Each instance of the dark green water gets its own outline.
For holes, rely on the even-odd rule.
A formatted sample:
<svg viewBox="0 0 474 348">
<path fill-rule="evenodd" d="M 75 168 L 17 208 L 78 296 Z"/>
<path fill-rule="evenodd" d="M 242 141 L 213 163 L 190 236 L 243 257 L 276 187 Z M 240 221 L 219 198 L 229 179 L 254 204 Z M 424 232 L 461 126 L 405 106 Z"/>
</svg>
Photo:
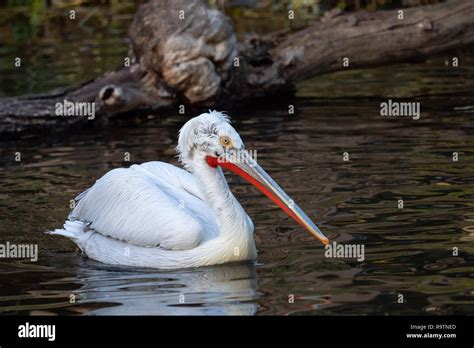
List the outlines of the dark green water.
<svg viewBox="0 0 474 348">
<path fill-rule="evenodd" d="M 392 66 L 368 70 L 349 71 L 313 79 L 298 85 L 296 96 L 288 100 L 260 103 L 246 109 L 228 110 L 247 147 L 258 151 L 258 161 L 284 188 L 330 238 L 339 242 L 364 243 L 365 261 L 325 259 L 323 247 L 283 214 L 266 198 L 234 176 L 228 176 L 231 187 L 254 221 L 259 258 L 257 264 L 239 264 L 166 272 L 107 266 L 82 257 L 70 241 L 45 235 L 44 231 L 61 226 L 69 211 L 69 201 L 110 169 L 151 160 L 176 163 L 174 150 L 178 130 L 190 115 L 155 116 L 141 122 L 124 122 L 103 130 L 88 130 L 59 134 L 53 139 L 34 139 L 2 143 L 0 170 L 0 243 L 36 243 L 39 247 L 39 262 L 0 259 L 0 312 L 6 314 L 300 314 L 326 315 L 349 314 L 472 314 L 474 307 L 473 255 L 474 229 L 474 61 L 468 52 L 459 52 L 461 66 L 456 69 L 443 64 L 452 54 L 420 64 Z M 43 25 L 24 25 L 39 30 L 38 37 L 26 35 L 25 43 L 31 52 L 26 69 L 14 69 L 8 64 L 21 50 L 4 30 L 10 17 L 0 7 L 3 24 L 0 45 L 0 96 L 43 91 L 93 77 L 120 63 L 127 50 L 125 37 L 131 10 L 114 10 L 104 28 L 98 18 L 89 37 L 81 30 L 71 28 L 71 36 L 46 44 Z M 421 120 L 380 117 L 380 103 L 390 98 L 410 98 L 421 103 Z M 53 21 L 48 30 L 63 33 L 64 23 Z M 123 161 L 124 151 L 131 153 L 131 164 Z M 14 152 L 22 153 L 21 163 L 14 162 Z M 295 115 L 288 115 L 288 104 L 295 105 Z M 343 152 L 349 152 L 350 162 L 343 161 Z M 404 200 L 404 210 L 397 207 L 398 199 Z M 452 152 L 460 154 L 457 163 L 452 160 Z M 399 293 L 404 295 L 404 303 L 397 303 Z M 453 256 L 453 246 L 459 249 L 459 256 Z M 77 298 L 74 304 L 70 302 L 71 293 Z M 294 294 L 294 304 L 287 301 Z"/>
</svg>

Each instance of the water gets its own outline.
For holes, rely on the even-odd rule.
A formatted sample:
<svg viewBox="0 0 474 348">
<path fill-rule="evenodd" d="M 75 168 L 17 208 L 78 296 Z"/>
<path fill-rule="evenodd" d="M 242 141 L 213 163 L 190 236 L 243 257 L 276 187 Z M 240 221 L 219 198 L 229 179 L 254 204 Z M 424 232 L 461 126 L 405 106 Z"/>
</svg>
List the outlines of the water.
<svg viewBox="0 0 474 348">
<path fill-rule="evenodd" d="M 398 314 L 471 314 L 474 308 L 473 253 L 474 229 L 474 145 L 473 108 L 474 72 L 472 54 L 459 52 L 461 67 L 454 69 L 443 64 L 451 55 L 443 56 L 422 64 L 406 64 L 367 70 L 350 71 L 316 78 L 300 84 L 294 97 L 279 101 L 259 101 L 250 107 L 228 110 L 248 149 L 257 150 L 259 162 L 314 220 L 331 240 L 365 244 L 364 262 L 325 258 L 323 247 L 256 190 L 233 175 L 227 175 L 233 191 L 254 221 L 258 251 L 258 263 L 243 263 L 167 272 L 104 265 L 81 256 L 72 243 L 65 239 L 46 235 L 44 231 L 61 226 L 70 209 L 70 200 L 110 169 L 153 160 L 177 163 L 174 151 L 178 129 L 188 118 L 175 114 L 119 122 L 104 130 L 90 129 L 74 131 L 45 139 L 35 138 L 3 142 L 0 166 L 0 243 L 38 243 L 40 259 L 35 264 L 25 260 L 0 260 L 0 313 L 5 314 L 214 314 L 277 315 Z M 379 115 L 379 104 L 389 98 L 410 98 L 421 103 L 421 120 L 387 119 Z M 70 83 L 70 79 L 60 74 L 49 80 L 37 78 L 35 87 L 17 82 L 24 72 L 4 68 L 11 81 L 10 85 L 2 84 L 0 95 L 24 94 L 26 88 L 41 91 Z M 94 44 L 114 47 L 123 30 L 97 40 Z M 122 59 L 123 48 L 113 49 L 104 70 Z M 78 69 L 77 61 L 66 61 L 52 69 Z M 4 61 L 15 50 L 11 47 L 0 55 Z M 22 162 L 14 162 L 14 152 L 21 152 Z M 295 115 L 288 115 L 288 103 L 295 106 Z M 123 161 L 125 151 L 131 154 L 131 164 Z M 399 293 L 403 293 L 405 304 L 397 303 Z M 343 152 L 349 152 L 350 161 L 343 162 Z M 459 153 L 459 161 L 453 163 L 452 152 Z M 397 207 L 398 199 L 404 200 L 404 210 Z M 70 77 L 75 81 L 84 77 L 79 73 Z M 459 249 L 459 256 L 453 256 L 453 246 Z M 42 61 L 35 63 L 45 69 L 47 64 Z"/>
</svg>

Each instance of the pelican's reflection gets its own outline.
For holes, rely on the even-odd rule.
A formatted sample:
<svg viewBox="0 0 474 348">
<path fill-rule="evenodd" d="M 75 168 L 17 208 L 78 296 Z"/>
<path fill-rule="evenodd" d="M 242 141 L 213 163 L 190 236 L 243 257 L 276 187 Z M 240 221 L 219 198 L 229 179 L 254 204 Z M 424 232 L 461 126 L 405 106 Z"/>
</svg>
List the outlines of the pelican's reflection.
<svg viewBox="0 0 474 348">
<path fill-rule="evenodd" d="M 86 313 L 90 315 L 254 315 L 259 307 L 256 301 L 258 297 L 257 288 L 257 277 L 255 265 L 251 263 L 236 263 L 210 267 L 170 271 L 133 270 L 116 267 L 112 268 L 101 265 L 97 268 L 85 267 L 79 273 L 79 282 L 83 284 L 76 292 L 81 303 L 88 303 L 97 302 L 102 304 L 107 303 L 109 307 L 96 309 Z"/>
</svg>

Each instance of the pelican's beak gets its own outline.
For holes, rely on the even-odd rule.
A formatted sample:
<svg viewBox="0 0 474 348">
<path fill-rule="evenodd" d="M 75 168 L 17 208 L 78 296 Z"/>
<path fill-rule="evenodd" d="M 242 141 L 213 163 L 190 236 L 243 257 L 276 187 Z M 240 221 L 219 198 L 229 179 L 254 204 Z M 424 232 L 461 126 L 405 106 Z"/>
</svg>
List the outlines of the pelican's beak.
<svg viewBox="0 0 474 348">
<path fill-rule="evenodd" d="M 226 153 L 219 157 L 213 157 L 209 156 L 205 159 L 209 165 L 213 167 L 219 166 L 225 168 L 242 177 L 256 187 L 276 204 L 291 217 L 320 241 L 325 245 L 329 243 L 328 239 L 302 210 L 283 190 L 256 162 L 247 151 L 237 151 Z"/>
</svg>

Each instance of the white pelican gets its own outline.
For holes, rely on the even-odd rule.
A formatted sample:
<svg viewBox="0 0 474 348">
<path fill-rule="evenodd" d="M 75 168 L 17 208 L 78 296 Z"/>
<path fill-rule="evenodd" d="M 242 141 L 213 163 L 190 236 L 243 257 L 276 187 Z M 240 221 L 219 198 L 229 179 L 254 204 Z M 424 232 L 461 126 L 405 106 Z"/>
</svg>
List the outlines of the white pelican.
<svg viewBox="0 0 474 348">
<path fill-rule="evenodd" d="M 255 186 L 295 220 L 324 244 L 329 244 L 328 240 L 310 219 L 251 157 L 227 116 L 217 111 L 210 111 L 188 121 L 180 130 L 177 151 L 185 170 L 166 163 L 155 161 L 109 171 L 90 188 L 76 197 L 77 204 L 62 228 L 49 233 L 65 236 L 73 240 L 89 258 L 105 263 L 164 269 L 171 269 L 202 266 L 256 259 L 256 248 L 253 236 L 253 223 L 230 190 L 221 167 L 236 173 Z"/>
</svg>

